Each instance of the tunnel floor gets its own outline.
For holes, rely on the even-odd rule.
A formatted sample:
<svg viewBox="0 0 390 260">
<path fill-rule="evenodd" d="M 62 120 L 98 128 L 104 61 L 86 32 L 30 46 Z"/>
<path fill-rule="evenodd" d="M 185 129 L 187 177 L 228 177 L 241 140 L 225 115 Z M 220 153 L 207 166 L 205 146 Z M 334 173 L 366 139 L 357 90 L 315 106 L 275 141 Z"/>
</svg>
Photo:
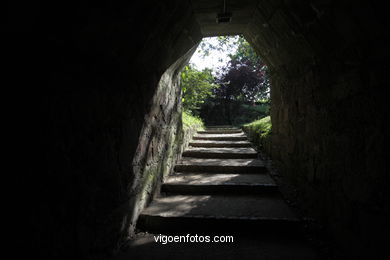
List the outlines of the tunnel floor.
<svg viewBox="0 0 390 260">
<path fill-rule="evenodd" d="M 122 252 L 116 256 L 113 260 L 137 259 L 159 259 L 163 260 L 178 259 L 232 259 L 261 259 L 263 260 L 308 259 L 312 260 L 317 259 L 323 259 L 314 249 L 301 240 L 277 238 L 257 238 L 253 236 L 238 235 L 234 236 L 234 243 L 171 243 L 163 244 L 154 242 L 154 234 L 140 233 L 127 243 Z"/>
<path fill-rule="evenodd" d="M 321 259 L 318 253 L 305 240 L 303 233 L 303 222 L 289 207 L 269 173 L 265 164 L 258 156 L 256 151 L 248 140 L 246 135 L 239 129 L 223 127 L 224 128 L 209 128 L 204 131 L 198 131 L 188 149 L 184 151 L 182 160 L 177 163 L 175 170 L 162 185 L 160 194 L 140 215 L 137 225 L 138 233 L 133 239 L 129 241 L 124 250 L 114 259 L 125 259 L 131 256 L 137 259 L 149 259 L 153 258 L 166 259 L 237 259 L 241 258 L 250 259 Z M 164 244 L 154 240 L 161 234 L 175 236 L 190 234 L 204 236 L 233 236 L 233 242 L 194 242 L 168 242 Z"/>
</svg>

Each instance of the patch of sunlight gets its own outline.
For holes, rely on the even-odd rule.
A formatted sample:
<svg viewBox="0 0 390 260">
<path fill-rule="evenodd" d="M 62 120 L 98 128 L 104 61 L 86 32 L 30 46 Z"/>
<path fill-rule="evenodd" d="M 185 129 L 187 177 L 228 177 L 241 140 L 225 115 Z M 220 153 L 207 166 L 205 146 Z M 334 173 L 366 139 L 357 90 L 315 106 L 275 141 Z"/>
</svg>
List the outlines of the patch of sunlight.
<svg viewBox="0 0 390 260">
<path fill-rule="evenodd" d="M 177 176 L 173 175 L 171 175 L 170 180 L 165 183 L 169 183 L 182 182 L 188 184 L 202 184 L 206 183 L 219 184 L 228 182 L 237 177 L 239 177 L 239 174 L 224 174 L 206 175 L 204 173 L 200 174 L 184 175 Z"/>
</svg>

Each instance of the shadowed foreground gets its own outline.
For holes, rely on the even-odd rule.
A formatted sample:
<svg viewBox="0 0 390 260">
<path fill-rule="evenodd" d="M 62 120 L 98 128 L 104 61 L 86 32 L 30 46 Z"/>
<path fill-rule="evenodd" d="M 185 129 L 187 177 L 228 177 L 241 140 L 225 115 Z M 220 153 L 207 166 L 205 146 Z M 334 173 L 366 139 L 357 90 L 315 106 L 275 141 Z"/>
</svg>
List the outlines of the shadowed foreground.
<svg viewBox="0 0 390 260">
<path fill-rule="evenodd" d="M 175 172 L 169 176 L 161 188 L 162 192 L 140 215 L 137 226 L 139 230 L 156 234 L 183 235 L 206 235 L 210 236 L 232 235 L 235 241 L 231 243 L 201 243 L 175 242 L 164 244 L 156 242 L 152 234 L 139 234 L 129 241 L 126 250 L 118 257 L 124 259 L 131 256 L 140 259 L 160 258 L 165 259 L 179 258 L 188 259 L 238 259 L 242 258 L 247 259 L 318 259 L 317 253 L 307 245 L 303 235 L 302 222 L 294 213 L 284 201 L 275 183 L 269 175 L 262 161 L 252 156 L 257 152 L 249 146 L 245 148 L 199 148 L 189 147 L 183 154 L 183 158 L 175 167 Z M 231 134 L 231 131 L 215 130 L 200 131 L 194 136 L 193 140 L 212 140 L 216 142 L 233 141 L 247 141 L 246 135 L 241 132 Z"/>
</svg>

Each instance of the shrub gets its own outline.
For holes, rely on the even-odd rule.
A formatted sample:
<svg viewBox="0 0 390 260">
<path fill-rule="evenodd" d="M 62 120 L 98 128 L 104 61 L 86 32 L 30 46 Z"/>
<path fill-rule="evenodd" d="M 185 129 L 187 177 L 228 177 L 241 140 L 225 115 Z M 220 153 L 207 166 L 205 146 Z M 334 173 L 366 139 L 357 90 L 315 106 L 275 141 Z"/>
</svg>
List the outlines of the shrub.
<svg viewBox="0 0 390 260">
<path fill-rule="evenodd" d="M 187 111 L 183 111 L 182 116 L 183 126 L 185 129 L 192 128 L 200 129 L 204 129 L 204 124 L 201 118 L 194 116 L 189 112 Z"/>
<path fill-rule="evenodd" d="M 271 150 L 272 145 L 271 144 L 271 139 L 272 127 L 271 123 L 270 116 L 255 121 L 250 123 L 243 126 L 243 130 L 247 133 L 250 140 L 260 149 L 264 151 L 270 156 L 272 151 Z"/>
<path fill-rule="evenodd" d="M 245 128 L 252 132 L 254 132 L 260 136 L 260 137 L 264 138 L 268 137 L 271 133 L 272 127 L 270 116 L 268 116 L 266 117 L 252 122 L 244 125 Z"/>
</svg>

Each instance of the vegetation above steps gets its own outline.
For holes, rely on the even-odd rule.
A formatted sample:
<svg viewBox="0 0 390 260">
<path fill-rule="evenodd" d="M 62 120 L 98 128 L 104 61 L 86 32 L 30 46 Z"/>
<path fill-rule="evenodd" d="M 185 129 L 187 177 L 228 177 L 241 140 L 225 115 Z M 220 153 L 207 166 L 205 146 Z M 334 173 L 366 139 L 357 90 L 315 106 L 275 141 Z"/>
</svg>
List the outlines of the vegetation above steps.
<svg viewBox="0 0 390 260">
<path fill-rule="evenodd" d="M 249 138 L 257 147 L 258 148 L 264 151 L 269 155 L 271 154 L 271 142 L 272 126 L 270 116 L 266 117 L 252 122 L 247 124 L 243 125 L 243 129 L 247 134 Z"/>
<path fill-rule="evenodd" d="M 200 117 L 194 116 L 188 112 L 184 110 L 182 114 L 183 128 L 185 131 L 189 129 L 200 130 L 204 129 L 204 123 Z"/>
<path fill-rule="evenodd" d="M 207 125 L 234 125 L 236 126 L 248 123 L 258 118 L 269 115 L 270 97 L 270 83 L 268 73 L 268 68 L 247 41 L 241 36 L 219 36 L 221 37 L 205 38 L 200 44 L 196 52 L 204 58 L 215 52 L 221 52 L 215 58 L 226 56 L 226 64 L 219 67 L 214 66 L 210 63 L 211 68 L 207 67 L 203 67 L 202 63 L 195 64 L 190 61 L 189 65 L 185 66 L 181 74 L 181 79 L 180 86 L 183 92 L 182 99 L 183 109 L 193 115 L 201 117 Z M 199 70 L 197 65 L 202 66 Z"/>
</svg>

